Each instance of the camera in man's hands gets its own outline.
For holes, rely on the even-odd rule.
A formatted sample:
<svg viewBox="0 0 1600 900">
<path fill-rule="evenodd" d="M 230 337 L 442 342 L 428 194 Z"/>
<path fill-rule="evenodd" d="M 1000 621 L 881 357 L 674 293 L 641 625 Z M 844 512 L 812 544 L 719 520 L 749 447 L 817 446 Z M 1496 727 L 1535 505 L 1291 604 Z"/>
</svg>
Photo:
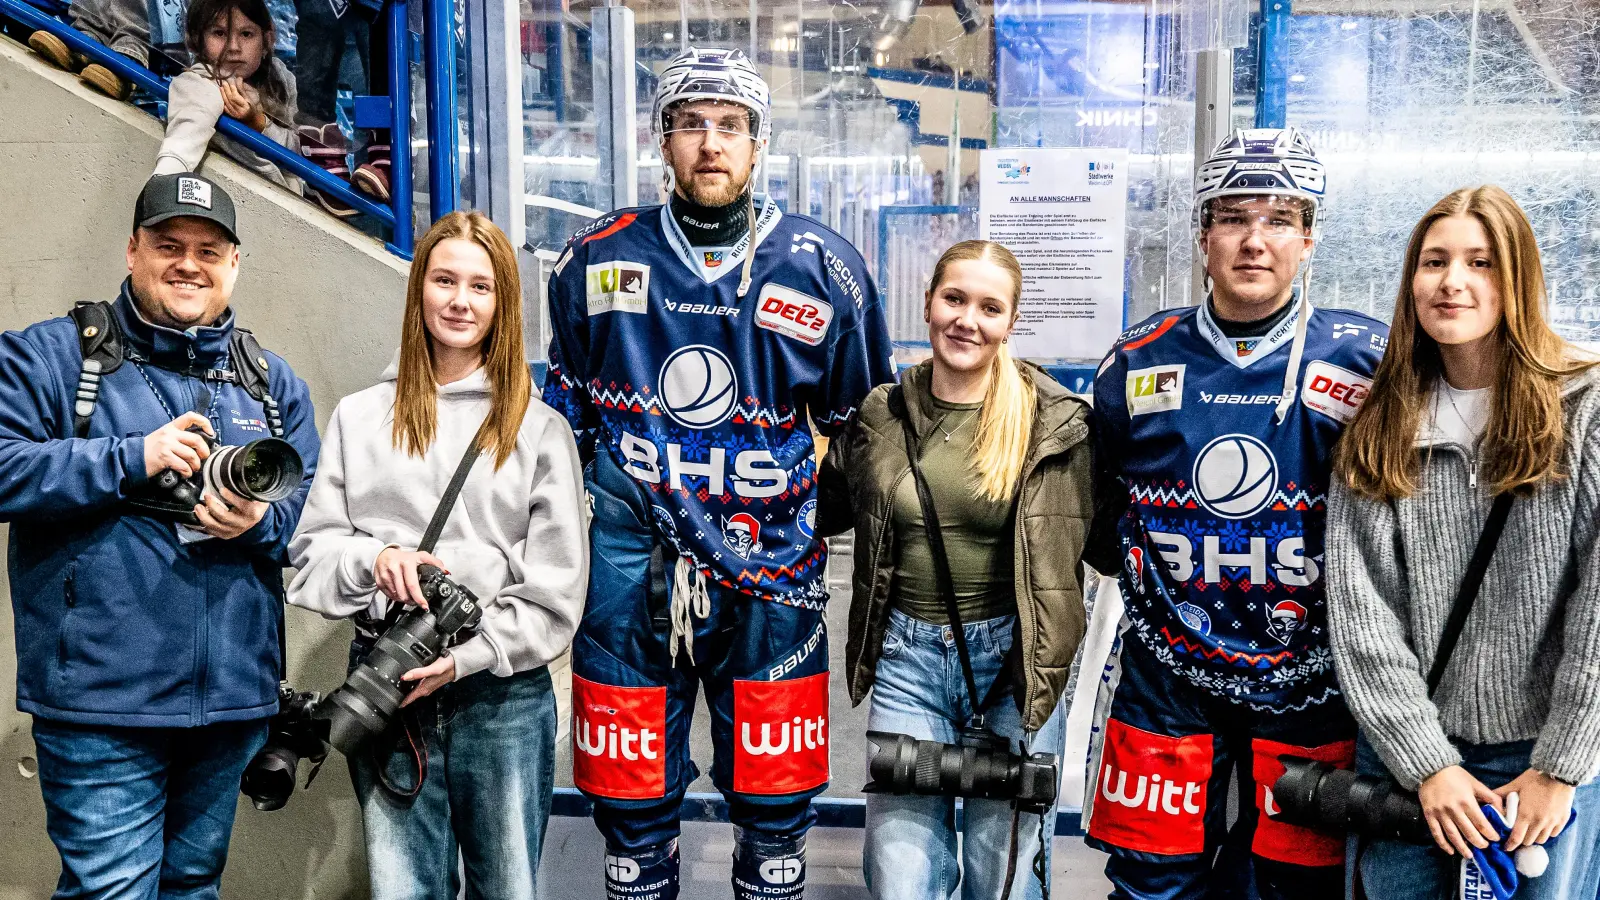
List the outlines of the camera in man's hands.
<svg viewBox="0 0 1600 900">
<path fill-rule="evenodd" d="M 283 808 L 295 789 L 297 768 L 301 758 L 320 766 L 326 756 L 325 736 L 327 724 L 314 718 L 319 696 L 313 692 L 297 692 L 288 683 L 279 683 L 279 712 L 268 720 L 269 735 L 266 743 L 246 767 L 241 784 L 241 792 L 250 798 L 257 810 L 272 811 Z"/>
<path fill-rule="evenodd" d="M 1272 798 L 1278 810 L 1272 817 L 1290 824 L 1340 833 L 1351 832 L 1367 837 L 1430 846 L 1434 844 L 1418 797 L 1397 787 L 1387 778 L 1360 775 L 1324 762 L 1284 756 L 1285 773 L 1272 786 Z"/>
<path fill-rule="evenodd" d="M 1049 809 L 1056 801 L 1058 767 L 1055 755 L 1040 753 L 1024 756 L 1011 752 L 1010 741 L 984 733 L 965 734 L 960 745 L 918 740 L 904 734 L 870 731 L 866 734 L 870 750 L 869 773 L 872 780 L 865 788 L 866 792 L 991 799 L 1015 801 L 1020 809 L 1037 813 Z"/>
<path fill-rule="evenodd" d="M 417 567 L 418 580 L 429 608 L 409 607 L 379 637 L 366 657 L 340 686 L 318 706 L 317 716 L 328 724 L 327 741 L 347 756 L 387 729 L 413 685 L 400 679 L 405 672 L 432 664 L 460 630 L 475 628 L 483 616 L 480 602 L 471 591 L 446 575 L 437 567 L 424 564 Z"/>
<path fill-rule="evenodd" d="M 128 502 L 139 509 L 195 527 L 201 525 L 192 510 L 207 496 L 220 496 L 223 488 L 244 499 L 271 503 L 286 499 L 300 486 L 304 473 L 303 461 L 292 445 L 279 438 L 266 438 L 235 446 L 222 444 L 196 426 L 187 430 L 202 436 L 211 451 L 197 472 L 187 478 L 170 469 L 157 473 L 144 488 L 130 497 Z"/>
</svg>

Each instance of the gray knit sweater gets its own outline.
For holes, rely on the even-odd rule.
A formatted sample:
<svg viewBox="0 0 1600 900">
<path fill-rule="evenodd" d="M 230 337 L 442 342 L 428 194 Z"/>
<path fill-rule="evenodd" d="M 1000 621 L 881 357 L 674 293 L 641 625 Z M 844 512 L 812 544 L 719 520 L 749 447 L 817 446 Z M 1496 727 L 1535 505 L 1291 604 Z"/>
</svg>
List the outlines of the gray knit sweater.
<svg viewBox="0 0 1600 900">
<path fill-rule="evenodd" d="M 1531 767 L 1573 783 L 1593 778 L 1600 763 L 1600 553 L 1595 553 L 1600 485 L 1600 372 L 1574 376 L 1564 390 L 1567 477 L 1516 500 L 1481 591 L 1435 697 L 1430 702 L 1424 680 L 1438 650 L 1444 625 L 1492 502 L 1483 483 L 1469 487 L 1469 453 L 1425 425 L 1418 441 L 1422 469 L 1419 490 L 1411 497 L 1385 504 L 1352 494 L 1337 478 L 1329 496 L 1327 548 L 1330 637 L 1341 684 L 1361 728 L 1391 773 L 1409 790 L 1439 770 L 1462 762 L 1446 735 L 1475 745 L 1535 739 Z"/>
</svg>

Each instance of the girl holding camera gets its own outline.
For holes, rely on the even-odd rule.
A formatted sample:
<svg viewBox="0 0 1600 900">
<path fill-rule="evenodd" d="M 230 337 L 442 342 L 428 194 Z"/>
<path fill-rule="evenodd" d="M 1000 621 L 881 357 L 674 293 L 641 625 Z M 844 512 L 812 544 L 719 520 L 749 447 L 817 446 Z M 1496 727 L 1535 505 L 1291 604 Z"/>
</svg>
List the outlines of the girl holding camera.
<svg viewBox="0 0 1600 900">
<path fill-rule="evenodd" d="M 1594 553 L 1600 510 L 1600 376 L 1545 320 L 1545 280 L 1533 230 L 1516 201 L 1496 186 L 1457 190 L 1434 205 L 1416 226 L 1409 241 L 1388 346 L 1367 399 L 1340 444 L 1328 516 L 1329 611 L 1332 647 L 1342 685 L 1362 732 L 1357 767 L 1417 791 L 1437 848 L 1377 841 L 1356 862 L 1367 896 L 1392 900 L 1456 897 L 1459 859 L 1494 842 L 1510 850 L 1556 838 L 1545 875 L 1525 881 L 1518 897 L 1593 900 L 1600 885 L 1600 790 L 1591 781 L 1600 763 L 1600 557 Z M 1497 498 L 1509 496 L 1503 536 L 1489 560 L 1454 652 L 1441 648 L 1458 595 Z M 1521 802 L 1509 835 L 1495 830 L 1482 806 L 1504 813 L 1514 792 Z M 1436 691 L 1426 677 L 1438 671 Z"/>
<path fill-rule="evenodd" d="M 409 278 L 399 354 L 377 385 L 342 399 L 327 426 L 323 460 L 289 552 L 297 570 L 288 601 L 332 618 L 359 616 L 351 667 L 367 654 L 393 604 L 427 605 L 417 567 L 435 565 L 479 597 L 484 614 L 475 634 L 460 634 L 437 662 L 404 674 L 414 685 L 390 734 L 348 762 L 363 812 L 373 898 L 452 900 L 458 896 L 457 850 L 464 864 L 468 896 L 532 900 L 552 791 L 556 706 L 547 667 L 569 645 L 583 608 L 587 579 L 587 529 L 580 463 L 572 434 L 562 417 L 533 396 L 523 347 L 522 296 L 514 250 L 504 234 L 481 213 L 454 212 L 440 219 L 418 243 Z M 470 445 L 476 455 L 432 554 L 416 548 Z"/>
<path fill-rule="evenodd" d="M 1085 624 L 1081 560 L 1091 509 L 1087 406 L 1036 367 L 1014 360 L 1006 347 L 1021 300 L 1022 274 L 1014 255 L 997 243 L 969 240 L 947 249 L 935 267 L 924 305 L 933 358 L 905 372 L 900 385 L 882 385 L 868 396 L 852 426 L 828 448 L 820 471 L 817 528 L 824 536 L 855 528 L 854 582 L 846 667 L 852 701 L 858 704 L 872 688 L 869 729 L 949 744 L 986 742 L 1013 753 L 1062 753 L 1065 715 L 1058 707 Z M 966 800 L 964 838 L 958 857 L 953 798 L 874 793 L 867 800 L 864 877 L 875 900 L 952 897 L 959 880 L 964 898 L 999 898 L 1015 863 L 1009 898 L 1046 897 L 1054 808 L 1040 817 L 1003 800 Z M 907 445 L 917 454 L 942 547 L 933 545 Z M 970 689 L 950 613 L 953 602 L 977 691 Z"/>
</svg>

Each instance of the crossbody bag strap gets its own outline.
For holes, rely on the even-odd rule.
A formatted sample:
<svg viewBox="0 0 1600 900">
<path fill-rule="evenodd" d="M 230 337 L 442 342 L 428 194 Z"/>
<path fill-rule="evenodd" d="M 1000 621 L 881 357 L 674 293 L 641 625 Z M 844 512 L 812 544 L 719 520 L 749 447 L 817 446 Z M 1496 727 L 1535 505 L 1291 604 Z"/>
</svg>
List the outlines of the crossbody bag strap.
<svg viewBox="0 0 1600 900">
<path fill-rule="evenodd" d="M 1437 691 L 1469 617 L 1505 525 L 1514 498 L 1510 492 L 1497 495 L 1476 545 L 1467 570 L 1461 582 L 1453 605 L 1445 626 L 1435 658 L 1427 677 L 1428 697 L 1432 697 Z"/>
<path fill-rule="evenodd" d="M 981 725 L 984 718 L 974 672 L 954 590 L 953 579 L 939 521 L 930 488 L 920 467 L 920 449 L 915 431 L 908 412 L 902 419 L 902 428 L 907 456 L 914 479 L 922 514 L 925 532 L 935 563 L 935 578 L 938 590 L 944 603 L 958 653 L 970 698 L 973 703 L 975 724 Z M 900 405 L 904 408 L 903 388 L 896 387 L 902 394 Z"/>
</svg>

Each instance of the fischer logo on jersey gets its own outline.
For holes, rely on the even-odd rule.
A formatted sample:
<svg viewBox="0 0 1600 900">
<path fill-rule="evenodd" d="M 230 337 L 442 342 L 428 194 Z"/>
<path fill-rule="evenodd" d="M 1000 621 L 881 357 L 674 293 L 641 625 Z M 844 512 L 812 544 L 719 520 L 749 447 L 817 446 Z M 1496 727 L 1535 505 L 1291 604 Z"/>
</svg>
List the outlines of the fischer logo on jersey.
<svg viewBox="0 0 1600 900">
<path fill-rule="evenodd" d="M 814 346 L 824 339 L 834 314 L 831 304 L 786 287 L 769 283 L 763 287 L 758 298 L 756 322 L 759 327 L 777 332 Z"/>
<path fill-rule="evenodd" d="M 608 312 L 624 312 L 642 314 L 647 312 L 650 269 L 649 265 L 618 260 L 589 265 L 586 270 L 586 290 L 588 314 L 592 316 Z"/>
<path fill-rule="evenodd" d="M 828 713 L 828 673 L 783 681 L 762 681 L 734 680 L 734 733 L 733 790 L 760 795 L 776 795 L 808 790 L 828 781 L 829 763 L 827 743 Z"/>
<path fill-rule="evenodd" d="M 1304 385 L 1301 394 L 1302 401 L 1306 407 L 1329 416 L 1346 425 L 1354 418 L 1370 391 L 1372 380 L 1326 362 L 1319 360 L 1310 363 L 1306 368 Z"/>
<path fill-rule="evenodd" d="M 592 794 L 619 799 L 650 799 L 665 795 L 665 758 L 663 743 L 666 730 L 665 687 L 630 688 L 601 684 L 574 675 L 572 681 L 572 729 L 574 780 L 578 787 Z"/>
<path fill-rule="evenodd" d="M 1212 735 L 1201 734 L 1178 738 L 1155 734 L 1108 718 L 1088 834 L 1113 845 L 1139 851 L 1165 855 L 1196 853 L 1204 851 L 1204 812 L 1213 763 Z"/>
</svg>

